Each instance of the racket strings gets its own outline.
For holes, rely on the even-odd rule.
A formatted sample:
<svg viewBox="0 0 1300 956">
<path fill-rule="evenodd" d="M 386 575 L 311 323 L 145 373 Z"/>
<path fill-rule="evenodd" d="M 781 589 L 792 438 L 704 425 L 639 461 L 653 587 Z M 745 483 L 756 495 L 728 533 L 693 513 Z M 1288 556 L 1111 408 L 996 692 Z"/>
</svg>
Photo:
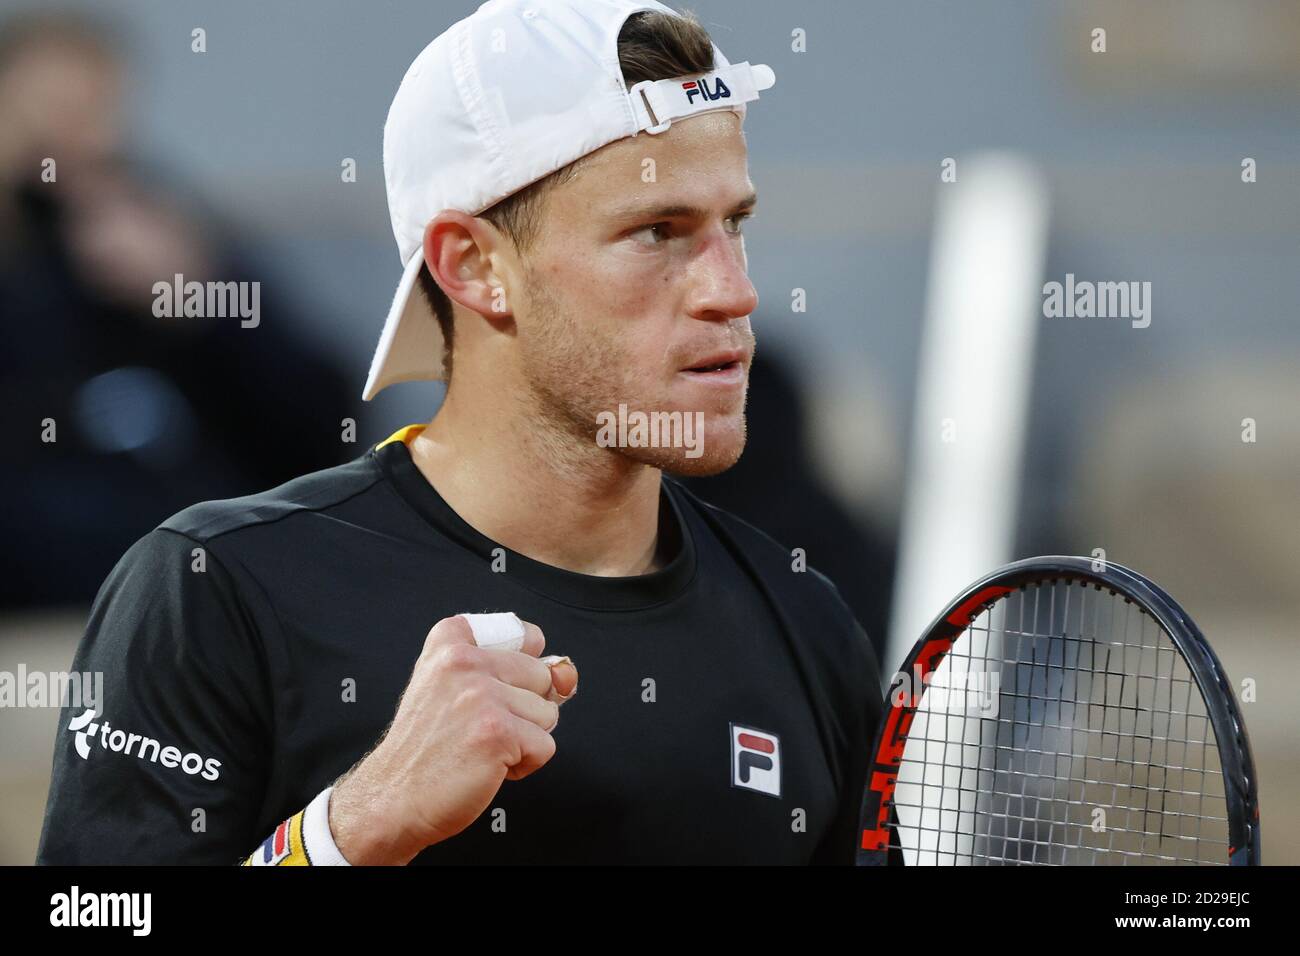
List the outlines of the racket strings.
<svg viewBox="0 0 1300 956">
<path fill-rule="evenodd" d="M 1075 582 L 1058 581 L 1027 585 L 985 608 L 955 643 L 930 680 L 909 729 L 893 800 L 898 827 L 890 836 L 916 864 L 1225 864 L 1229 852 L 1224 780 L 1209 715 L 1185 662 L 1156 620 L 1120 596 Z"/>
</svg>

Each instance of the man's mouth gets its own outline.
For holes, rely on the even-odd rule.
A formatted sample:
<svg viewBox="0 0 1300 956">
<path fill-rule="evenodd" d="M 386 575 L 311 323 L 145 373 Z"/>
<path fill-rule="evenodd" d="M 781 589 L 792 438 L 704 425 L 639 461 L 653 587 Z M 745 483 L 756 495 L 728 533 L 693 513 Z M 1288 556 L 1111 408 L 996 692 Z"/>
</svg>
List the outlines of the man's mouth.
<svg viewBox="0 0 1300 956">
<path fill-rule="evenodd" d="M 743 373 L 743 363 L 746 356 L 745 350 L 733 349 L 702 355 L 690 366 L 681 371 L 695 375 L 727 375 L 739 373 Z"/>
<path fill-rule="evenodd" d="M 713 373 L 735 368 L 739 368 L 741 363 L 737 361 L 731 361 L 729 362 L 721 362 L 692 367 L 684 370 L 692 373 L 703 374 Z"/>
<path fill-rule="evenodd" d="M 746 376 L 744 360 L 747 355 L 744 351 L 735 350 L 703 356 L 694 364 L 681 370 L 681 374 L 693 381 L 704 384 L 733 387 L 743 384 Z"/>
</svg>

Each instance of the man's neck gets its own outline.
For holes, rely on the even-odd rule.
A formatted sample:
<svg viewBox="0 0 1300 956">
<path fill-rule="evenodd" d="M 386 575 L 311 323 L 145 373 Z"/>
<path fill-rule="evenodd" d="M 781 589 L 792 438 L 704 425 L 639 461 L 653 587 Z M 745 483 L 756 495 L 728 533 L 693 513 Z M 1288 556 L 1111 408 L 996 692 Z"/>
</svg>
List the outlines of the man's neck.
<svg viewBox="0 0 1300 956">
<path fill-rule="evenodd" d="M 414 464 L 461 519 L 492 540 L 533 560 L 574 572 L 600 576 L 630 576 L 656 571 L 664 562 L 658 535 L 661 479 L 659 469 L 632 461 L 612 451 L 589 445 L 549 423 L 517 420 L 497 409 L 470 417 L 449 394 L 438 414 L 409 444 Z"/>
</svg>

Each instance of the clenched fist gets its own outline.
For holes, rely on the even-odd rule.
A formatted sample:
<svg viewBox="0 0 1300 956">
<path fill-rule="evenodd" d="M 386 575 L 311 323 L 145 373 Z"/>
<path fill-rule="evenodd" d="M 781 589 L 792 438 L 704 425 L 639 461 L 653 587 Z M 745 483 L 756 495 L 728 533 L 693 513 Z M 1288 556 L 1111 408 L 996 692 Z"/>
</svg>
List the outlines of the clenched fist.
<svg viewBox="0 0 1300 956">
<path fill-rule="evenodd" d="M 521 650 L 478 647 L 471 625 L 463 615 L 442 619 L 430 630 L 390 726 L 369 754 L 336 783 L 330 796 L 329 824 L 340 853 L 354 865 L 407 863 L 424 848 L 460 833 L 488 807 L 505 779 L 519 780 L 543 766 L 556 753 L 553 732 L 558 722 L 560 704 L 577 692 L 577 668 L 566 658 L 539 659 L 546 643 L 540 627 L 524 621 Z"/>
</svg>

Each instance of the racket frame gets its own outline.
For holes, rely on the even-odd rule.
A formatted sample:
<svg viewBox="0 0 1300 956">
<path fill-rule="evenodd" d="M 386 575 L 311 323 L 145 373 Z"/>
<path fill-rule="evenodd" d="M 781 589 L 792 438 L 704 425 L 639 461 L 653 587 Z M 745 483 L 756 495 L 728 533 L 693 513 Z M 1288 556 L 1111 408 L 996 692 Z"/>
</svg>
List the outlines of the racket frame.
<svg viewBox="0 0 1300 956">
<path fill-rule="evenodd" d="M 919 676 L 924 686 L 959 638 L 979 614 L 1006 595 L 1032 584 L 1075 582 L 1113 592 L 1146 612 L 1158 622 L 1185 662 L 1202 695 L 1214 734 L 1223 775 L 1228 823 L 1230 865 L 1261 865 L 1257 780 L 1247 730 L 1225 669 L 1195 622 L 1162 588 L 1137 572 L 1109 560 L 1072 556 L 1041 556 L 1013 562 L 990 572 L 966 588 L 937 616 L 911 650 L 898 673 L 910 679 Z M 892 800 L 911 723 L 925 693 L 894 694 L 892 681 L 871 752 L 861 811 L 856 863 L 861 866 L 888 865 Z"/>
</svg>

